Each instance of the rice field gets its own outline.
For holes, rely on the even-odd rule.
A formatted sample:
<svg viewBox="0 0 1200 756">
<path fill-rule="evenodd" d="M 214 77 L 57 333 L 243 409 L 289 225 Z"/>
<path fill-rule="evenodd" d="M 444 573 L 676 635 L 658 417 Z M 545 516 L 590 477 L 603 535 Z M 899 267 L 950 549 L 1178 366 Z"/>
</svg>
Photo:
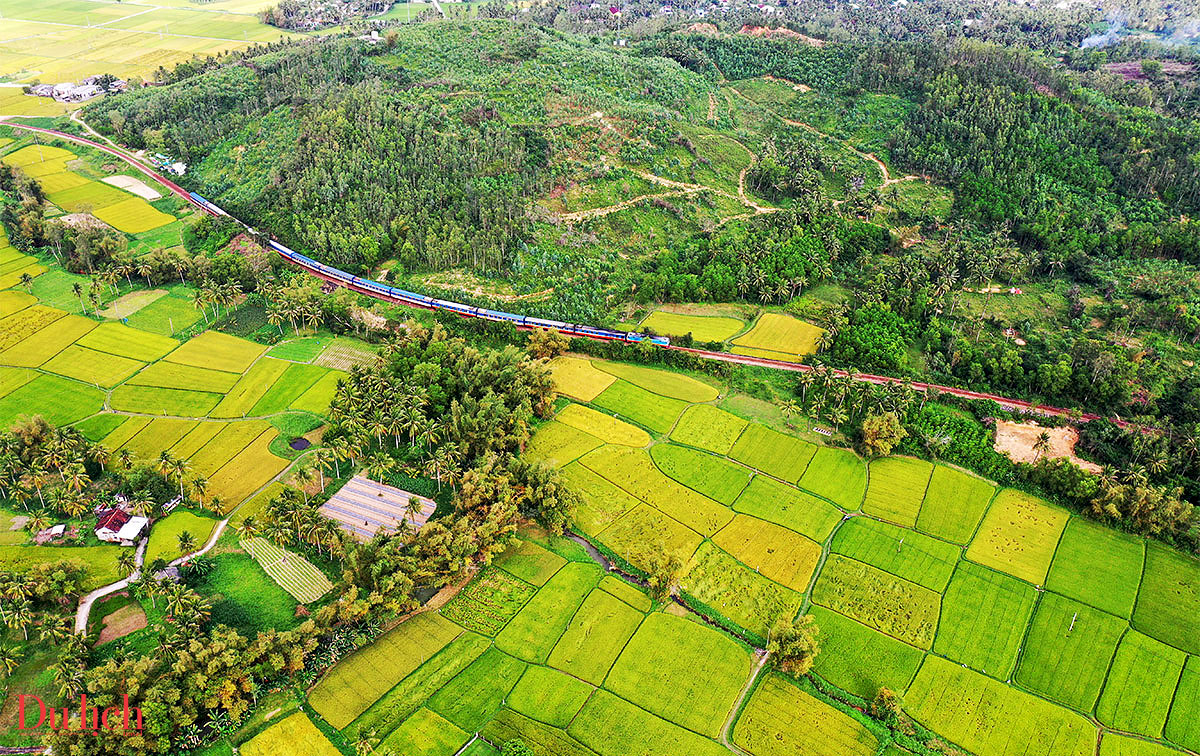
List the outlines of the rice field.
<svg viewBox="0 0 1200 756">
<path fill-rule="evenodd" d="M 663 397 L 680 400 L 691 403 L 712 401 L 719 397 L 718 389 L 704 382 L 683 374 L 622 363 L 601 361 L 597 361 L 592 364 L 600 370 L 615 376 L 640 388 Z"/>
<path fill-rule="evenodd" d="M 109 402 L 110 407 L 115 410 L 137 413 L 191 417 L 204 417 L 214 408 L 223 396 L 217 393 L 125 384 L 115 388 L 110 395 Z"/>
<path fill-rule="evenodd" d="M 476 732 L 498 712 L 508 694 L 525 672 L 527 664 L 493 647 L 486 651 L 433 695 L 426 703 L 426 707 L 462 730 L 464 737 L 456 740 L 459 745 L 465 742 L 467 732 Z M 427 736 L 428 732 L 421 732 L 421 736 Z"/>
<path fill-rule="evenodd" d="M 701 404 L 687 408 L 670 434 L 671 439 L 678 443 L 702 449 L 721 455 L 727 454 L 747 427 L 747 421 L 711 405 Z"/>
<path fill-rule="evenodd" d="M 997 488 L 988 481 L 943 465 L 935 465 L 916 523 L 916 528 L 925 533 L 965 546 L 974 534 Z"/>
<path fill-rule="evenodd" d="M 858 517 L 847 520 L 838 531 L 832 543 L 832 551 L 877 567 L 901 578 L 918 584 L 940 594 L 944 592 L 958 563 L 961 550 L 956 546 L 890 524 L 863 517 Z"/>
<path fill-rule="evenodd" d="M 72 344 L 47 361 L 42 367 L 46 371 L 55 373 L 103 388 L 110 388 L 132 376 L 139 370 L 145 367 L 145 363 Z"/>
<path fill-rule="evenodd" d="M 798 688 L 795 683 L 775 674 L 768 674 L 756 688 L 732 733 L 733 742 L 756 756 L 872 756 L 878 749 L 878 741 L 864 726 L 847 715 Z"/>
<path fill-rule="evenodd" d="M 861 506 L 867 486 L 867 469 L 862 459 L 851 451 L 829 447 L 819 447 L 799 483 L 800 487 L 832 502 L 847 511 L 857 511 Z"/>
<path fill-rule="evenodd" d="M 161 358 L 178 346 L 178 342 L 171 338 L 137 330 L 117 323 L 102 323 L 77 341 L 76 345 L 98 351 L 143 362 L 153 362 Z"/>
<path fill-rule="evenodd" d="M 256 403 L 275 385 L 281 380 L 290 365 L 286 362 L 278 359 L 265 358 L 258 361 L 225 392 L 225 396 L 212 412 L 211 416 L 217 418 L 235 418 L 244 417 L 253 410 Z"/>
<path fill-rule="evenodd" d="M 241 378 L 241 374 L 166 361 L 161 361 L 152 364 L 129 380 L 127 384 L 133 386 L 149 386 L 210 393 L 224 394 L 230 391 Z"/>
<path fill-rule="evenodd" d="M 650 437 L 644 430 L 592 409 L 576 404 L 569 404 L 555 416 L 558 422 L 589 434 L 606 443 L 637 447 L 647 446 L 650 442 Z"/>
<path fill-rule="evenodd" d="M 803 602 L 803 595 L 756 572 L 718 547 L 712 542 L 705 542 L 695 551 L 680 580 L 681 586 L 688 595 L 731 621 L 748 632 L 765 639 L 773 622 L 779 617 L 798 613 Z"/>
<path fill-rule="evenodd" d="M 935 656 L 927 656 L 905 696 L 905 708 L 912 717 L 950 741 L 972 752 L 986 756 L 1091 756 L 1095 753 L 1097 729 L 1083 717 L 1044 700 Z"/>
<path fill-rule="evenodd" d="M 823 543 L 843 518 L 843 512 L 828 502 L 785 484 L 763 476 L 755 476 L 733 505 L 735 511 L 777 524 L 806 536 L 815 541 Z"/>
<path fill-rule="evenodd" d="M 981 564 L 1003 571 L 1037 585 L 1044 584 L 1052 560 L 1069 515 L 1027 494 L 1011 489 L 1004 489 L 995 497 L 977 533 L 968 547 L 966 557 Z"/>
<path fill-rule="evenodd" d="M 1118 643 L 1127 626 L 1124 620 L 1052 593 L 1044 593 L 1037 608 L 1022 652 L 1015 679 L 1019 684 L 1056 702 L 1082 712 L 1091 712 L 1099 696 L 1110 662 L 1113 658 Z"/>
<path fill-rule="evenodd" d="M 617 381 L 593 399 L 593 404 L 598 408 L 621 415 L 639 425 L 661 434 L 668 433 L 688 404 L 682 400 L 668 399 L 624 381 Z"/>
<path fill-rule="evenodd" d="M 556 391 L 581 401 L 591 402 L 617 380 L 615 376 L 597 369 L 588 360 L 570 357 L 558 357 L 551 362 L 549 367 Z"/>
<path fill-rule="evenodd" d="M 820 544 L 790 530 L 747 515 L 738 515 L 712 538 L 713 543 L 745 565 L 766 577 L 801 593 L 806 592 L 811 578 L 821 557 L 822 550 Z"/>
<path fill-rule="evenodd" d="M 1117 730 L 1155 738 L 1162 736 L 1183 669 L 1187 659 L 1187 654 L 1136 631 L 1131 630 L 1122 637 L 1107 677 L 1096 711 L 1097 719 L 1103 724 Z"/>
<path fill-rule="evenodd" d="M 380 749 L 384 752 L 422 754 L 454 754 L 470 737 L 468 733 L 435 712 L 421 708 L 380 742 Z"/>
<path fill-rule="evenodd" d="M 67 425 L 95 414 L 103 408 L 104 396 L 102 390 L 75 381 L 53 375 L 43 374 L 22 385 L 0 399 L 0 417 L 10 421 L 23 416 L 40 415 L 54 425 Z"/>
<path fill-rule="evenodd" d="M 508 696 L 505 703 L 515 711 L 551 727 L 566 728 L 593 692 L 593 687 L 584 681 L 547 667 L 529 666 Z"/>
<path fill-rule="evenodd" d="M 241 547 L 255 559 L 269 576 L 300 603 L 310 603 L 319 599 L 334 587 L 327 577 L 302 556 L 281 548 L 262 538 L 253 537 L 240 542 Z"/>
<path fill-rule="evenodd" d="M 563 468 L 563 479 L 581 497 L 581 503 L 574 514 L 574 522 L 581 532 L 591 535 L 597 535 L 622 516 L 637 506 L 642 505 L 639 499 L 629 494 L 591 470 L 577 463 L 573 463 Z"/>
<path fill-rule="evenodd" d="M 798 483 L 819 448 L 809 443 L 781 433 L 756 423 L 750 423 L 728 452 L 731 458 L 792 484 Z"/>
<path fill-rule="evenodd" d="M 413 617 L 340 662 L 314 687 L 309 696 L 309 701 L 314 710 L 337 729 L 342 729 L 366 710 L 386 692 L 462 633 L 462 629 L 435 613 L 422 613 Z"/>
<path fill-rule="evenodd" d="M 245 372 L 266 350 L 264 346 L 216 331 L 205 331 L 182 345 L 164 358 L 168 362 L 214 370 L 240 374 Z"/>
<path fill-rule="evenodd" d="M 656 333 L 676 337 L 691 335 L 696 342 L 725 342 L 745 328 L 745 322 L 733 317 L 709 315 L 693 315 L 654 311 L 640 323 L 642 329 L 650 328 Z"/>
<path fill-rule="evenodd" d="M 657 613 L 648 615 L 625 647 L 605 681 L 607 689 L 654 714 L 699 734 L 715 738 L 726 715 L 732 707 L 750 672 L 750 657 L 747 651 L 723 634 L 685 619 L 666 614 Z M 694 674 L 702 668 L 705 674 Z"/>
<path fill-rule="evenodd" d="M 932 464 L 926 461 L 905 457 L 889 457 L 871 462 L 869 468 L 869 482 L 862 508 L 863 512 L 909 528 L 915 527 L 933 470 Z"/>
<path fill-rule="evenodd" d="M 590 593 L 572 618 L 548 657 L 547 664 L 580 680 L 599 686 L 603 684 L 617 658 L 643 621 L 644 614 L 606 592 L 597 590 Z M 530 716 L 540 719 L 535 712 L 523 712 Z"/>
<path fill-rule="evenodd" d="M 538 432 L 529 443 L 525 451 L 529 458 L 540 461 L 555 467 L 563 467 L 602 445 L 601 440 L 583 431 L 557 421 L 551 421 L 539 427 Z"/>
<path fill-rule="evenodd" d="M 819 606 L 813 606 L 811 612 L 820 631 L 820 649 L 813 668 L 820 677 L 846 691 L 867 700 L 873 699 L 881 687 L 896 691 L 906 691 L 926 655 L 922 650 L 904 643 L 844 616 Z"/>
<path fill-rule="evenodd" d="M 566 731 L 598 756 L 678 756 L 681 752 L 693 756 L 725 756 L 729 751 L 714 741 L 703 737 L 651 713 L 605 690 L 598 690 L 588 701 Z M 584 756 L 589 752 L 581 751 L 578 756 Z M 565 753 L 560 748 L 553 753 Z"/>
<path fill-rule="evenodd" d="M 158 558 L 168 562 L 185 555 L 179 547 L 178 536 L 184 532 L 190 533 L 195 539 L 195 549 L 202 548 L 218 521 L 206 517 L 202 517 L 187 511 L 176 511 L 154 523 L 151 528 L 149 540 L 145 556 L 145 564 L 152 565 Z"/>
<path fill-rule="evenodd" d="M 939 619 L 941 595 L 917 584 L 902 580 L 869 565 L 835 554 L 829 554 L 811 596 L 814 603 L 831 609 L 911 645 L 924 649 L 931 649 Z"/>
<path fill-rule="evenodd" d="M 1194 751 L 1200 750 L 1200 656 L 1189 656 L 1177 688 L 1165 729 L 1165 737 L 1171 742 Z"/>
<path fill-rule="evenodd" d="M 818 343 L 823 332 L 821 328 L 784 314 L 766 312 L 761 315 L 749 332 L 733 340 L 733 353 L 789 361 L 800 361 L 805 356 L 816 352 Z"/>
<path fill-rule="evenodd" d="M 160 297 L 125 317 L 125 322 L 129 327 L 164 336 L 170 337 L 189 328 L 202 319 L 202 314 L 194 305 L 190 297 L 184 292 L 171 291 L 168 295 Z"/>
<path fill-rule="evenodd" d="M 705 536 L 710 536 L 730 521 L 734 514 L 729 508 L 661 474 L 646 451 L 615 447 L 602 447 L 580 458 L 582 464 L 640 500 L 649 503 L 680 522 Z"/>
<path fill-rule="evenodd" d="M 703 541 L 703 536 L 658 510 L 645 504 L 639 504 L 595 535 L 598 540 L 633 564 L 644 569 L 648 566 L 647 558 L 652 550 L 661 550 L 665 555 L 678 557 L 685 564 Z"/>
<path fill-rule="evenodd" d="M 537 591 L 535 587 L 505 571 L 497 569 L 487 569 L 448 602 L 441 612 L 443 616 L 466 629 L 489 636 L 495 636 Z"/>
<path fill-rule="evenodd" d="M 1158 544 L 1149 543 L 1147 547 L 1145 571 L 1133 616 L 1133 627 L 1150 636 L 1188 652 L 1200 655 L 1200 635 L 1195 628 L 1195 619 L 1200 616 L 1200 561 Z"/>
<path fill-rule="evenodd" d="M 278 722 L 243 744 L 239 750 L 245 756 L 340 756 L 340 753 L 310 721 L 305 713 L 297 712 Z"/>
<path fill-rule="evenodd" d="M 1143 570 L 1145 543 L 1140 539 L 1125 535 L 1094 522 L 1080 518 L 1072 518 L 1067 524 L 1054 557 L 1046 583 L 1048 589 L 1123 618 L 1128 618 L 1132 615 Z"/>
<path fill-rule="evenodd" d="M 519 539 L 494 561 L 495 565 L 506 572 L 534 586 L 542 586 L 567 562 L 563 557 L 527 540 Z"/>
<path fill-rule="evenodd" d="M 942 599 L 941 617 L 934 646 L 935 652 L 994 678 L 1008 681 L 1016 664 L 1017 656 L 1037 600 L 1037 592 L 1033 587 L 1007 575 L 966 561 L 961 561 Z"/>
<path fill-rule="evenodd" d="M 603 570 L 591 563 L 568 563 L 533 596 L 496 636 L 496 646 L 507 653 L 531 663 L 544 664 L 560 636 L 587 595 L 599 581 Z"/>
<path fill-rule="evenodd" d="M 652 446 L 649 453 L 657 467 L 669 477 L 689 488 L 728 506 L 733 504 L 751 480 L 752 472 L 723 458 L 671 443 L 663 443 Z"/>
</svg>

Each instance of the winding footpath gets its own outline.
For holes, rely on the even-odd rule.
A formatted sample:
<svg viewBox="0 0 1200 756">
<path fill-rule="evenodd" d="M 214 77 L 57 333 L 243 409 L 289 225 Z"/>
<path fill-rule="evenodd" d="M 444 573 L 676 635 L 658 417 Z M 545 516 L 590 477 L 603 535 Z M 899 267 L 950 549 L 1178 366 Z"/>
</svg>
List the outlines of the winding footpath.
<svg viewBox="0 0 1200 756">
<path fill-rule="evenodd" d="M 972 391 L 956 387 L 922 382 L 910 382 L 902 378 L 870 374 L 854 374 L 853 379 L 877 385 L 909 383 L 914 389 L 922 392 L 935 391 L 966 399 L 991 401 L 1008 410 L 1065 418 L 1073 415 L 1071 410 L 983 392 Z M 157 181 L 185 200 L 192 201 L 187 191 L 177 184 L 141 162 L 130 152 L 85 138 L 57 131 L 35 127 L 6 120 L 3 124 L 18 129 L 41 133 L 100 150 L 119 158 L 147 176 Z M 814 366 L 777 360 L 670 345 L 666 348 L 687 352 L 701 358 L 737 364 L 800 372 L 812 372 Z M 690 189 L 696 186 L 657 177 L 659 183 L 681 189 Z M 1081 413 L 1079 420 L 1089 421 L 1098 419 L 1102 416 L 1094 413 Z M 833 370 L 838 377 L 851 377 L 846 370 Z M 1113 419 L 1119 425 L 1128 425 L 1124 420 Z M 891 177 L 885 173 L 885 180 Z"/>
</svg>

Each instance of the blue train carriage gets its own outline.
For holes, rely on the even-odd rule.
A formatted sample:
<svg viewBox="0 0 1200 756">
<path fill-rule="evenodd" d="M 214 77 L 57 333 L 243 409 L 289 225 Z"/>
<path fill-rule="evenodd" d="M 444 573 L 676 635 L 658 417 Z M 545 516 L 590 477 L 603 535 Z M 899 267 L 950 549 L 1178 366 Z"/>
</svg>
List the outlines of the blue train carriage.
<svg viewBox="0 0 1200 756">
<path fill-rule="evenodd" d="M 477 308 L 458 303 L 440 299 L 433 299 L 431 303 L 433 307 L 450 311 L 455 312 L 461 315 L 473 317 L 477 315 Z"/>
<path fill-rule="evenodd" d="M 227 213 L 222 209 L 195 192 L 189 192 L 189 196 L 194 202 L 215 215 L 229 217 Z"/>
<path fill-rule="evenodd" d="M 505 312 L 479 308 L 478 311 L 478 316 L 485 319 L 498 322 L 510 322 L 519 325 L 523 325 L 527 322 L 525 316 Z"/>
</svg>

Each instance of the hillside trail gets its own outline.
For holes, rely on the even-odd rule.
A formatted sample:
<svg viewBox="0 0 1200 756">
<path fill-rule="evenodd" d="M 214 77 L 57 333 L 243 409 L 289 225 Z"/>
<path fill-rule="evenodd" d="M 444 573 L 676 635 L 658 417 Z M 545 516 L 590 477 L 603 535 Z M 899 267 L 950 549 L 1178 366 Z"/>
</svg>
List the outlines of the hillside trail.
<svg viewBox="0 0 1200 756">
<path fill-rule="evenodd" d="M 712 122 L 716 121 L 716 111 L 717 103 L 715 95 L 710 91 L 708 94 L 708 106 L 707 121 Z"/>
<path fill-rule="evenodd" d="M 888 167 L 882 160 L 872 153 L 868 153 L 861 150 L 848 141 L 828 134 L 805 122 L 785 117 L 773 109 L 763 104 L 756 102 L 734 87 L 729 87 L 732 91 L 745 101 L 764 110 L 786 124 L 803 129 L 823 138 L 839 143 L 857 156 L 874 164 L 879 171 L 883 180 L 880 190 L 890 185 L 925 178 L 918 175 L 908 175 L 901 177 L 893 177 Z"/>
</svg>

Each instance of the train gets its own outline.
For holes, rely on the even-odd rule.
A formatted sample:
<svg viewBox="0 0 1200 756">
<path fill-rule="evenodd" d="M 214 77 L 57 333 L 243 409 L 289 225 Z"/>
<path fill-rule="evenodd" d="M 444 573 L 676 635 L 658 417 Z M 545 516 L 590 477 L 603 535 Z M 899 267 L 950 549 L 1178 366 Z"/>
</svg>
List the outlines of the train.
<svg viewBox="0 0 1200 756">
<path fill-rule="evenodd" d="M 408 306 L 453 312 L 463 317 L 474 317 L 497 322 L 509 322 L 519 327 L 553 329 L 567 335 L 629 343 L 649 342 L 658 346 L 670 347 L 670 338 L 635 332 L 624 332 L 559 321 L 537 318 L 435 298 L 393 287 L 371 279 L 362 278 L 321 263 L 295 251 L 272 239 L 267 242 L 273 250 L 288 261 L 329 282 L 372 297 Z M 188 192 L 193 202 L 213 215 L 232 218 L 227 212 L 195 192 Z"/>
</svg>

